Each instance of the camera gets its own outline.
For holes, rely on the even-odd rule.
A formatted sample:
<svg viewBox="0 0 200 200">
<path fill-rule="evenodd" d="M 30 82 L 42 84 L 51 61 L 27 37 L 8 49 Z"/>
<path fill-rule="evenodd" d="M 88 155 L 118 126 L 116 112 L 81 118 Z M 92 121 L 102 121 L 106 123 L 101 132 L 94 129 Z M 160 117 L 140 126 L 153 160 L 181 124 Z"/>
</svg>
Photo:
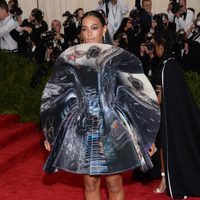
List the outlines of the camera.
<svg viewBox="0 0 200 200">
<path fill-rule="evenodd" d="M 46 48 L 49 48 L 53 50 L 52 60 L 53 58 L 54 60 L 59 56 L 62 51 L 62 48 L 60 40 L 55 39 L 56 34 L 57 35 L 55 31 L 53 29 L 50 31 L 46 32 L 42 34 L 41 33 L 41 37 L 44 42 Z"/>
<path fill-rule="evenodd" d="M 71 26 L 75 23 L 74 19 L 74 15 L 72 14 L 68 11 L 67 11 L 61 15 L 64 17 L 66 17 L 66 19 L 62 25 L 64 26 L 64 28 L 70 27 Z"/>
<path fill-rule="evenodd" d="M 181 8 L 180 3 L 175 0 L 170 0 L 171 4 L 170 2 L 171 6 L 171 12 L 174 14 L 176 14 L 179 10 Z"/>
<path fill-rule="evenodd" d="M 153 51 L 154 47 L 154 44 L 150 41 L 153 39 L 153 35 L 151 33 L 147 33 L 146 38 L 145 36 L 146 43 L 145 41 L 145 46 L 146 46 L 148 51 Z"/>
<path fill-rule="evenodd" d="M 41 34 L 41 37 L 44 42 L 46 47 L 51 48 L 55 47 L 54 46 L 54 38 L 56 34 L 54 30 L 52 30 Z"/>
<path fill-rule="evenodd" d="M 120 41 L 119 42 L 119 46 L 124 49 L 127 49 L 128 46 L 127 41 L 127 33 L 125 32 L 121 32 L 123 33 L 119 33 L 117 36 L 116 40 Z"/>
<path fill-rule="evenodd" d="M 184 48 L 185 43 L 186 39 L 186 34 L 184 30 L 182 29 L 181 29 L 177 32 L 176 37 L 176 43 L 181 49 Z"/>
<path fill-rule="evenodd" d="M 10 8 L 9 12 L 13 15 L 18 16 L 22 15 L 23 11 L 21 9 L 18 4 L 18 1 L 17 0 L 13 0 L 9 2 L 10 6 Z"/>
</svg>

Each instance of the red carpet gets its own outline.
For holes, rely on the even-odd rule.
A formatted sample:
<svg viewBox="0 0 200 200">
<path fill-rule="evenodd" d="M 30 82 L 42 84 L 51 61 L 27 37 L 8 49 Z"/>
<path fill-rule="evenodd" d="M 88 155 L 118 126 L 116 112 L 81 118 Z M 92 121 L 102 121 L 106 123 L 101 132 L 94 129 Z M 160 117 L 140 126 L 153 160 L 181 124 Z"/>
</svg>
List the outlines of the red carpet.
<svg viewBox="0 0 200 200">
<path fill-rule="evenodd" d="M 41 132 L 37 131 L 37 126 L 32 123 L 19 123 L 19 116 L 10 115 L 8 116 L 0 116 L 0 200 L 83 200 L 83 193 L 82 186 L 83 184 L 81 175 L 76 175 L 64 172 L 59 172 L 54 174 L 48 175 L 42 171 L 43 163 L 47 156 L 48 152 L 45 151 L 42 144 L 43 138 Z M 131 178 L 131 172 L 124 174 L 124 182 L 126 194 L 126 200 L 169 200 L 170 198 L 165 194 L 155 194 L 151 191 L 158 185 L 158 180 L 146 183 L 138 182 L 133 182 Z M 104 179 L 101 181 L 103 182 L 101 191 L 103 200 L 106 200 L 106 193 Z M 200 198 L 188 198 L 188 200 L 200 200 Z"/>
</svg>

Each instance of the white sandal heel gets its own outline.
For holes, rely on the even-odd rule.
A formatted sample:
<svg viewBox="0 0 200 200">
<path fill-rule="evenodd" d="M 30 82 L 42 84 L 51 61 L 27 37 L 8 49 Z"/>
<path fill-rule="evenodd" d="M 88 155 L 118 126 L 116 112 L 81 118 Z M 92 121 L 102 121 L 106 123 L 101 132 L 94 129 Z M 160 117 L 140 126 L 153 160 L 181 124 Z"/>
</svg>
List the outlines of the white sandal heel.
<svg viewBox="0 0 200 200">
<path fill-rule="evenodd" d="M 154 193 L 163 193 L 166 189 L 166 184 L 161 190 L 158 186 L 154 191 Z M 163 171 L 161 174 L 161 177 L 165 177 L 165 173 Z"/>
</svg>

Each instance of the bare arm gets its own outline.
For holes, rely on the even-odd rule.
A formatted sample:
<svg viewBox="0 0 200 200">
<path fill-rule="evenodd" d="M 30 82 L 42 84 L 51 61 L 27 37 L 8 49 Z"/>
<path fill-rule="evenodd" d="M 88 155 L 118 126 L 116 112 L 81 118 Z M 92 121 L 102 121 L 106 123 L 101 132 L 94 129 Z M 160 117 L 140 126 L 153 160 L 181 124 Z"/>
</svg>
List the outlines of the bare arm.
<svg viewBox="0 0 200 200">
<path fill-rule="evenodd" d="M 51 150 L 51 146 L 47 140 L 45 140 L 44 143 L 45 149 L 49 151 Z"/>
<path fill-rule="evenodd" d="M 161 104 L 162 100 L 162 87 L 158 85 L 156 85 L 156 92 L 159 106 Z"/>
</svg>

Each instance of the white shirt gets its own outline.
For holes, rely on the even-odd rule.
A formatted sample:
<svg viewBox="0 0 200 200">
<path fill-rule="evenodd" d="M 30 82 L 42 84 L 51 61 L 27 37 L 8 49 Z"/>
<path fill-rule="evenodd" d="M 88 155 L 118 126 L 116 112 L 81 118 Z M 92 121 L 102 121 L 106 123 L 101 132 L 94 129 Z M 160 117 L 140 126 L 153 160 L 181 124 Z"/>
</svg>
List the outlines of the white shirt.
<svg viewBox="0 0 200 200">
<path fill-rule="evenodd" d="M 194 14 L 191 10 L 187 9 L 186 10 L 186 16 L 185 20 L 183 16 L 179 18 L 175 17 L 175 15 L 170 11 L 168 15 L 169 20 L 170 22 L 174 22 L 176 23 L 176 31 L 180 31 L 178 30 L 183 29 L 185 30 L 185 33 L 190 27 L 194 20 Z M 175 21 L 174 20 L 175 18 Z"/>
<path fill-rule="evenodd" d="M 191 39 L 192 37 L 192 41 L 198 42 L 200 45 L 200 32 L 198 31 L 198 27 L 197 30 L 196 30 L 190 34 L 188 38 Z"/>
<path fill-rule="evenodd" d="M 113 38 L 115 32 L 117 31 L 121 24 L 122 20 L 124 16 L 128 11 L 128 5 L 122 0 L 117 0 L 117 2 L 114 6 L 109 0 L 108 6 L 109 10 L 108 19 L 108 29 L 111 37 Z M 102 9 L 106 14 L 106 4 L 104 3 L 100 3 L 102 4 L 98 4 L 98 8 L 96 9 Z"/>
<path fill-rule="evenodd" d="M 10 35 L 11 34 L 9 34 L 11 30 L 15 29 L 19 26 L 17 22 L 10 16 L 7 17 L 3 20 L 0 21 L 0 49 L 9 50 L 17 50 L 17 42 L 14 40 L 13 39 Z"/>
</svg>

